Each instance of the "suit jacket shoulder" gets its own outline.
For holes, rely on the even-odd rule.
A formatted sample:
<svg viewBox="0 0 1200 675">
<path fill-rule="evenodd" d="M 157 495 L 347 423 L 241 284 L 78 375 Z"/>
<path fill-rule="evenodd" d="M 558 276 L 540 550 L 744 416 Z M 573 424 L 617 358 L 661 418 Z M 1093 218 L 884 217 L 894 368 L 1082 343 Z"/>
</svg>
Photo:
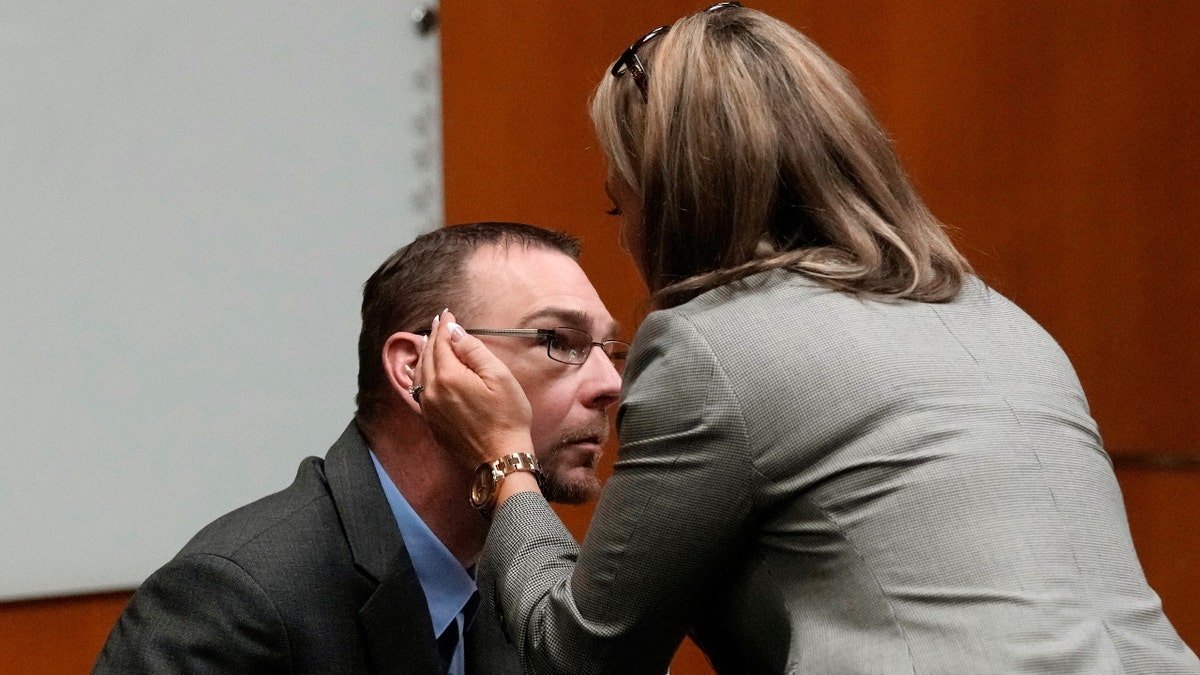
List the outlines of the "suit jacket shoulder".
<svg viewBox="0 0 1200 675">
<path fill-rule="evenodd" d="M 417 673 L 438 671 L 438 660 L 425 599 L 357 427 L 352 423 L 323 460 L 311 457 L 302 462 L 293 483 L 286 489 L 229 513 L 201 530 L 169 563 L 155 573 L 138 589 L 112 632 L 94 672 L 240 672 Z"/>
</svg>

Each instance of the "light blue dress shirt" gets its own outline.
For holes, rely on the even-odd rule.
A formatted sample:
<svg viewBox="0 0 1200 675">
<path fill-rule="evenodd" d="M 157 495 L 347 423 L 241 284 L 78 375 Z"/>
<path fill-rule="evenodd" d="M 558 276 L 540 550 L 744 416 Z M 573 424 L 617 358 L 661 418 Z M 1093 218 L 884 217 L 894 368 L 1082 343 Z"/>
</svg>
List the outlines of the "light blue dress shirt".
<svg viewBox="0 0 1200 675">
<path fill-rule="evenodd" d="M 469 611 L 466 606 L 478 589 L 474 579 L 421 519 L 388 476 L 372 450 L 371 457 L 386 497 L 398 525 L 402 537 L 427 600 L 435 637 L 439 636 L 448 628 L 458 631 L 458 639 L 448 673 L 455 675 L 465 675 L 464 630 L 470 623 L 478 603 L 472 603 Z"/>
</svg>

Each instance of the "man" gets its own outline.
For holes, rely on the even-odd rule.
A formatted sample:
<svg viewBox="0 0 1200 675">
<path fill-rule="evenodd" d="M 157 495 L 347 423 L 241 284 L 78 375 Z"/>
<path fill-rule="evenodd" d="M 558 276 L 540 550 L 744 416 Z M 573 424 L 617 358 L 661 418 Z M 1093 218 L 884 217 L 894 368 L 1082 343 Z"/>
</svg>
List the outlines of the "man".
<svg viewBox="0 0 1200 675">
<path fill-rule="evenodd" d="M 517 652 L 505 641 L 481 579 L 482 603 L 472 575 L 489 524 L 464 497 L 474 469 L 435 444 L 422 417 L 414 372 L 425 338 L 419 334 L 442 308 L 451 304 L 466 327 L 502 333 L 483 337 L 518 377 L 533 410 L 535 447 L 549 497 L 578 503 L 594 497 L 599 488 L 594 469 L 608 431 L 607 410 L 619 395 L 620 375 L 609 356 L 623 359 L 616 324 L 577 263 L 578 241 L 565 235 L 520 224 L 480 223 L 445 228 L 422 236 L 390 257 L 365 284 L 359 349 L 359 391 L 355 418 L 323 459 L 306 458 L 291 487 L 234 511 L 206 527 L 136 592 L 109 637 L 93 672 L 518 673 Z M 583 348 L 564 351 L 569 342 Z"/>
</svg>

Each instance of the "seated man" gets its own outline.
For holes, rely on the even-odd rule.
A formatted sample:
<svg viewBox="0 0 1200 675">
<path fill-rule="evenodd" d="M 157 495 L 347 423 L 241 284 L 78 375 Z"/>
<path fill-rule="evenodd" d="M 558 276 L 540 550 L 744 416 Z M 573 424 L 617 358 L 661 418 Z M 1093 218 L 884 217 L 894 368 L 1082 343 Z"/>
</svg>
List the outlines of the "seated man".
<svg viewBox="0 0 1200 675">
<path fill-rule="evenodd" d="M 519 673 L 516 650 L 505 641 L 487 596 L 489 584 L 472 576 L 489 524 L 464 497 L 474 469 L 436 444 L 423 419 L 412 373 L 425 339 L 419 333 L 443 307 L 453 306 L 466 327 L 496 333 L 482 337 L 518 378 L 533 409 L 535 450 L 549 499 L 577 503 L 593 498 L 600 488 L 594 470 L 609 429 L 607 410 L 618 398 L 621 381 L 613 360 L 624 356 L 611 340 L 618 327 L 577 263 L 578 241 L 565 235 L 520 224 L 481 223 L 444 228 L 424 235 L 391 256 L 366 282 L 363 299 L 356 416 L 324 458 L 304 459 L 292 486 L 223 516 L 205 528 L 137 590 L 109 637 L 93 672 L 368 673 Z"/>
</svg>

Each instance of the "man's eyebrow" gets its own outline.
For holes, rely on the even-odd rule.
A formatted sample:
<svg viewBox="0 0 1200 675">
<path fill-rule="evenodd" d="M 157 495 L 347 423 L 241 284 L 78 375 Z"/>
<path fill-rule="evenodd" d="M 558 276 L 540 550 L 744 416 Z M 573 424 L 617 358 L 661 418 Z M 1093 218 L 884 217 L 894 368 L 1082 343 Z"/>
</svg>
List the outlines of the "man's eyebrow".
<svg viewBox="0 0 1200 675">
<path fill-rule="evenodd" d="M 558 326 L 590 330 L 593 320 L 591 315 L 584 311 L 574 308 L 555 307 L 551 306 L 536 310 L 522 317 L 519 325 L 526 326 L 532 323 L 547 320 L 554 320 Z M 594 336 L 605 340 L 609 335 L 616 336 L 619 331 L 619 324 L 615 321 L 610 321 L 607 326 L 607 336 Z"/>
</svg>

